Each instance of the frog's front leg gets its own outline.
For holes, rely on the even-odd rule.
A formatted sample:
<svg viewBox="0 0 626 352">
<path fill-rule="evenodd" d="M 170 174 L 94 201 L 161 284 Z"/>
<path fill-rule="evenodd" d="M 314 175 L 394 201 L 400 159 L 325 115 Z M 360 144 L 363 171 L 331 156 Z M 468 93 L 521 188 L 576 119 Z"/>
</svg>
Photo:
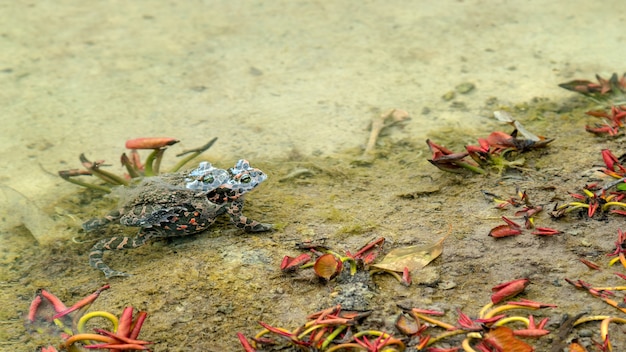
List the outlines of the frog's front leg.
<svg viewBox="0 0 626 352">
<path fill-rule="evenodd" d="M 274 227 L 270 224 L 265 224 L 249 218 L 243 215 L 242 211 L 243 209 L 243 199 L 240 198 L 230 203 L 227 208 L 227 212 L 230 217 L 231 221 L 235 226 L 244 230 L 248 232 L 258 232 L 269 231 Z"/>
<path fill-rule="evenodd" d="M 144 231 L 142 230 L 138 236 L 132 237 L 119 236 L 101 240 L 94 245 L 91 250 L 89 256 L 89 262 L 92 267 L 101 270 L 107 279 L 108 278 L 119 276 L 130 276 L 129 274 L 111 269 L 103 260 L 103 252 L 109 250 L 119 250 L 135 248 L 141 246 L 155 236 L 152 232 Z"/>
</svg>

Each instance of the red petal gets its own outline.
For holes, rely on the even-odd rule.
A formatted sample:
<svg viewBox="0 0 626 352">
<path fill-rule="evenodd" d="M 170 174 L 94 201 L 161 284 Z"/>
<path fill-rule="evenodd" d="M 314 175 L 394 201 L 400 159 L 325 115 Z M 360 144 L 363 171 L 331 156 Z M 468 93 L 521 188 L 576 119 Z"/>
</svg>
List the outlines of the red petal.
<svg viewBox="0 0 626 352">
<path fill-rule="evenodd" d="M 149 137 L 150 138 L 140 138 L 128 140 L 125 145 L 127 149 L 157 149 L 172 145 L 179 142 L 179 140 L 173 138 L 161 137 L 157 137 L 153 138 Z"/>
<path fill-rule="evenodd" d="M 295 258 L 293 258 L 289 256 L 285 256 L 282 261 L 281 264 L 280 269 L 283 271 L 287 271 L 294 270 L 299 266 L 307 262 L 311 259 L 310 255 L 306 253 L 305 253 Z"/>
<path fill-rule="evenodd" d="M 496 238 L 506 237 L 511 236 L 518 235 L 522 233 L 522 231 L 518 229 L 513 228 L 509 225 L 499 225 L 501 226 L 497 226 L 490 230 L 489 235 L 490 236 Z"/>
<path fill-rule="evenodd" d="M 324 254 L 317 259 L 314 265 L 314 270 L 316 275 L 327 280 L 331 280 L 333 278 L 341 271 L 342 267 L 342 262 L 332 254 Z"/>
<path fill-rule="evenodd" d="M 523 291 L 530 282 L 528 279 L 519 279 L 498 285 L 492 288 L 495 293 L 491 297 L 492 303 L 496 304 L 502 301 L 515 296 Z"/>
</svg>

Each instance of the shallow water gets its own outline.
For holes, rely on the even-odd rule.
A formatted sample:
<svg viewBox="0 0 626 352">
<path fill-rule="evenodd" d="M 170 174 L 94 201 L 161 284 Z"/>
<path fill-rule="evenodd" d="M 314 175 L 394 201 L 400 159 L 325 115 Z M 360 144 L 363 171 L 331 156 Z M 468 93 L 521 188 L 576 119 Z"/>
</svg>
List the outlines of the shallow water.
<svg viewBox="0 0 626 352">
<path fill-rule="evenodd" d="M 117 160 L 126 139 L 143 136 L 172 136 L 182 141 L 171 154 L 201 145 L 216 135 L 220 140 L 204 156 L 224 168 L 244 157 L 261 166 L 275 181 L 295 166 L 279 160 L 302 160 L 322 166 L 324 178 L 311 186 L 268 183 L 253 194 L 248 210 L 258 219 L 284 224 L 284 230 L 272 233 L 270 246 L 261 236 L 240 237 L 227 226 L 221 232 L 157 246 L 158 256 L 149 248 L 108 255 L 110 260 L 139 276 L 111 282 L 114 288 L 99 304 L 116 312 L 127 303 L 155 313 L 155 328 L 145 333 L 157 343 L 153 350 L 174 350 L 200 346 L 211 351 L 238 345 L 232 330 L 206 327 L 235 320 L 234 329 L 252 325 L 245 334 L 258 330 L 254 322 L 264 315 L 250 316 L 250 309 L 290 312 L 279 324 L 296 326 L 310 310 L 310 302 L 325 302 L 328 289 L 302 284 L 312 297 L 295 297 L 298 285 L 275 271 L 290 243 L 278 249 L 271 246 L 305 237 L 333 237 L 345 222 L 368 228 L 365 214 L 380 208 L 392 213 L 389 234 L 396 241 L 410 241 L 409 226 L 400 224 L 407 218 L 423 221 L 418 209 L 435 207 L 418 200 L 392 211 L 397 193 L 410 192 L 400 175 L 408 177 L 411 188 L 444 176 L 425 162 L 427 137 L 443 133 L 463 146 L 492 127 L 488 100 L 496 96 L 499 106 L 514 105 L 541 96 L 561 104 L 573 96 L 556 85 L 577 78 L 592 79 L 595 73 L 606 76 L 623 70 L 623 2 L 555 1 L 551 2 L 463 1 L 406 1 L 234 3 L 227 1 L 169 3 L 153 2 L 122 2 L 38 1 L 1 4 L 0 69 L 0 155 L 3 161 L 0 182 L 30 200 L 28 211 L 16 210 L 13 200 L 3 201 L 0 244 L 3 252 L 0 318 L 10 326 L 0 347 L 13 351 L 26 341 L 20 320 L 36 288 L 46 287 L 71 302 L 95 290 L 105 279 L 87 266 L 88 243 L 79 247 L 71 242 L 88 212 L 102 214 L 111 204 L 104 201 L 90 203 L 93 196 L 58 178 L 56 171 L 79 167 L 78 154 L 111 162 L 111 170 L 122 172 Z M 391 129 L 387 141 L 413 143 L 408 154 L 393 149 L 387 169 L 352 169 L 348 162 L 367 141 L 370 120 L 391 108 L 405 109 L 412 117 L 403 129 Z M 49 232 L 53 248 L 41 247 L 46 256 L 39 258 L 25 228 L 14 227 L 39 208 L 56 222 Z M 258 274 L 259 269 L 279 281 L 251 290 L 285 297 L 271 310 L 262 302 L 251 303 L 240 282 Z M 384 235 L 377 226 L 345 244 L 340 236 L 333 239 L 338 247 L 359 247 L 370 237 Z M 477 88 L 448 102 L 441 97 L 467 81 Z M 176 281 L 149 272 L 165 264 L 171 265 Z M 230 286 L 240 289 L 229 297 L 231 304 L 212 298 Z M 192 314 L 194 305 L 213 300 L 199 317 Z M 226 279 L 215 272 L 217 264 L 224 270 L 241 270 Z M 201 333 L 184 339 L 193 328 L 188 321 L 202 326 Z M 487 287 L 497 283 L 499 275 L 486 272 Z M 420 287 L 397 294 L 406 298 L 426 290 Z M 374 196 L 355 196 L 363 205 L 345 199 L 364 190 Z M 453 215 L 435 209 L 435 215 L 444 219 Z M 440 181 L 452 188 L 462 181 Z M 247 241 L 253 245 L 242 253 L 240 247 Z M 82 206 L 101 207 L 74 212 Z M 552 136 L 554 131 L 537 131 Z"/>
</svg>

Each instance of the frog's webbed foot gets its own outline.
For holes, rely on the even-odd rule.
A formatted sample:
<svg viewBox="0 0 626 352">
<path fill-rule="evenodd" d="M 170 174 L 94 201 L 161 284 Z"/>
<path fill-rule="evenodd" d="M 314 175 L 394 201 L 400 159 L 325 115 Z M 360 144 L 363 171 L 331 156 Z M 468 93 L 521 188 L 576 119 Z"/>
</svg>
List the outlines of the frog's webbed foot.
<svg viewBox="0 0 626 352">
<path fill-rule="evenodd" d="M 139 247 L 145 243 L 149 238 L 149 236 L 141 235 L 133 238 L 120 236 L 102 240 L 98 242 L 93 246 L 89 255 L 89 262 L 92 267 L 102 271 L 107 279 L 108 278 L 119 276 L 130 276 L 129 274 L 111 269 L 103 260 L 103 253 L 107 250 L 120 250 Z"/>
<path fill-rule="evenodd" d="M 106 271 L 104 270 L 102 270 L 105 275 L 106 278 L 109 279 L 113 277 L 129 277 L 133 275 L 124 272 L 112 270 L 110 269 Z"/>
<path fill-rule="evenodd" d="M 248 228 L 244 227 L 244 230 L 250 232 L 263 232 L 272 230 L 275 227 L 271 224 L 262 223 L 255 221 L 251 222 L 255 225 L 250 224 Z"/>
<path fill-rule="evenodd" d="M 273 224 L 267 224 L 258 222 L 258 221 L 247 218 L 246 216 L 240 215 L 240 216 L 230 218 L 235 226 L 247 232 L 260 232 L 269 231 L 273 229 Z"/>
</svg>

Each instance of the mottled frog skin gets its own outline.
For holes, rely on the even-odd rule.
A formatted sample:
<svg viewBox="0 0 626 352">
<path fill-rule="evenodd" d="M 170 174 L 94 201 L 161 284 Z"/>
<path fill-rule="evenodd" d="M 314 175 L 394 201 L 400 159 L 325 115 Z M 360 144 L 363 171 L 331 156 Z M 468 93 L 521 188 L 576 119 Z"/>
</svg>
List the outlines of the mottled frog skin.
<svg viewBox="0 0 626 352">
<path fill-rule="evenodd" d="M 122 206 L 101 219 L 92 219 L 82 225 L 87 232 L 116 221 L 125 226 L 140 227 L 139 234 L 135 237 L 117 236 L 99 241 L 92 248 L 89 257 L 91 266 L 102 271 L 107 278 L 118 276 L 129 276 L 125 273 L 113 270 L 103 262 L 103 252 L 109 250 L 120 250 L 138 247 L 155 238 L 184 236 L 201 232 L 208 228 L 220 215 L 227 214 L 235 226 L 249 232 L 258 232 L 271 230 L 272 226 L 248 218 L 242 214 L 244 195 L 253 189 L 266 179 L 267 175 L 260 170 L 251 167 L 248 161 L 241 159 L 234 167 L 227 170 L 215 168 L 209 163 L 203 162 L 194 170 L 145 178 L 137 186 L 122 189 Z"/>
</svg>

